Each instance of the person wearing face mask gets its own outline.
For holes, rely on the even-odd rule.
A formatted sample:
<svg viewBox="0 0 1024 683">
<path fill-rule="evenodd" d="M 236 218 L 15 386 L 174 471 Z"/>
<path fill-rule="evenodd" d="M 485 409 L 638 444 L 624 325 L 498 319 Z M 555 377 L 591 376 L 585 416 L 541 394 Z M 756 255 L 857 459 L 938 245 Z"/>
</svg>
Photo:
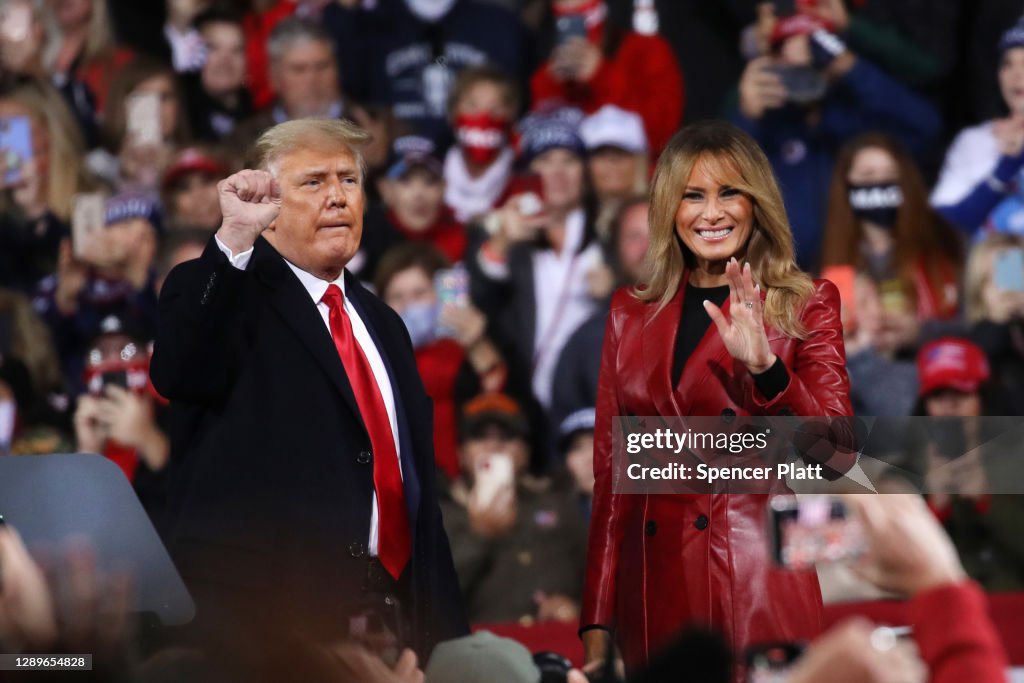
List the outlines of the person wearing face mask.
<svg viewBox="0 0 1024 683">
<path fill-rule="evenodd" d="M 621 17 L 605 0 L 552 0 L 554 44 L 547 59 L 530 78 L 533 101 L 559 100 L 592 114 L 608 103 L 639 113 L 642 118 L 650 148 L 656 155 L 682 122 L 684 103 L 683 75 L 672 48 L 666 40 L 655 33 L 646 35 L 633 31 L 625 17 Z"/>
<path fill-rule="evenodd" d="M 912 351 L 916 348 L 922 324 L 956 318 L 958 308 L 957 285 L 963 262 L 962 244 L 958 234 L 943 218 L 928 206 L 925 186 L 920 173 L 907 152 L 892 137 L 870 132 L 850 142 L 839 153 L 831 185 L 822 259 L 824 277 L 843 269 L 865 274 L 873 280 L 882 304 L 882 334 L 893 334 L 898 342 L 896 347 Z M 847 295 L 845 303 L 853 307 L 852 298 Z"/>
<path fill-rule="evenodd" d="M 738 107 L 731 113 L 731 120 L 751 135 L 766 151 L 780 182 L 792 224 L 798 263 L 805 269 L 817 270 L 822 242 L 828 182 L 835 164 L 835 150 L 845 141 L 865 131 L 883 131 L 901 142 L 915 155 L 925 155 L 940 132 L 941 121 L 933 105 L 853 51 L 818 18 L 800 13 L 776 19 L 771 28 L 767 53 L 749 61 L 740 81 Z"/>
<path fill-rule="evenodd" d="M 576 328 L 594 314 L 608 294 L 607 287 L 597 291 L 593 284 L 606 269 L 593 227 L 594 205 L 585 176 L 586 150 L 577 130 L 583 113 L 571 108 L 537 111 L 519 124 L 523 133 L 520 146 L 525 168 L 539 176 L 541 193 L 516 191 L 484 220 L 465 262 L 471 274 L 473 297 L 501 331 L 500 336 L 511 365 L 530 378 L 537 401 L 549 412 L 554 388 L 554 370 L 563 347 Z"/>
<path fill-rule="evenodd" d="M 1009 115 L 961 130 L 950 146 L 937 183 L 931 197 L 931 204 L 952 222 L 970 235 L 982 227 L 1018 233 L 1024 232 L 1024 199 L 1021 194 L 1020 176 L 1024 163 L 1024 17 L 1004 33 L 999 43 L 1000 64 L 998 73 L 999 85 Z"/>
<path fill-rule="evenodd" d="M 457 452 L 457 406 L 482 391 L 500 391 L 505 389 L 507 373 L 503 358 L 486 333 L 487 320 L 473 305 L 440 304 L 433 277 L 449 265 L 444 255 L 428 244 L 406 243 L 394 247 L 381 258 L 374 283 L 383 300 L 400 315 L 412 339 L 418 369 L 428 395 L 434 402 L 434 449 L 436 465 L 451 479 L 459 475 Z"/>
<path fill-rule="evenodd" d="M 446 183 L 445 200 L 460 221 L 467 222 L 493 209 L 507 187 L 513 171 L 514 154 L 510 142 L 511 125 L 520 107 L 519 87 L 508 74 L 492 66 L 470 67 L 460 74 L 454 85 L 450 111 L 450 117 L 457 143 L 447 152 L 444 163 L 444 174 Z"/>
</svg>

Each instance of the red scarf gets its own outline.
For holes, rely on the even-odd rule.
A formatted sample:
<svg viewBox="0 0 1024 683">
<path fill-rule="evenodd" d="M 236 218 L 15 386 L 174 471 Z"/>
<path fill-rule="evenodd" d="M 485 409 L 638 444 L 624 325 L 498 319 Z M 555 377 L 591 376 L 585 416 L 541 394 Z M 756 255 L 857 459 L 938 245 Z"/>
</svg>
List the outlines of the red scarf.
<svg viewBox="0 0 1024 683">
<path fill-rule="evenodd" d="M 456 378 L 465 358 L 465 351 L 455 340 L 445 338 L 438 340 L 415 350 L 416 363 L 426 392 L 434 402 L 434 439 L 435 461 L 438 467 L 451 479 L 457 478 L 459 474 L 457 426 L 458 414 L 454 395 Z"/>
<path fill-rule="evenodd" d="M 435 223 L 424 231 L 412 231 L 404 226 L 392 208 L 388 210 L 387 219 L 406 240 L 417 242 L 425 242 L 429 243 L 444 253 L 451 263 L 461 261 L 467 245 L 467 237 L 465 227 L 455 219 L 454 214 L 450 208 L 445 206 L 441 211 Z"/>
</svg>

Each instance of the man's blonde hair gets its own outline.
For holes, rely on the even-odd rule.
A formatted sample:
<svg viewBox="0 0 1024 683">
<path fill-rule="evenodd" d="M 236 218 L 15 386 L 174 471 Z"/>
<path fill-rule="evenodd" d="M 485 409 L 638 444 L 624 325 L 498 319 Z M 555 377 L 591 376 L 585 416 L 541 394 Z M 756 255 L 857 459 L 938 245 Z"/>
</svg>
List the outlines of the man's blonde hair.
<svg viewBox="0 0 1024 683">
<path fill-rule="evenodd" d="M 274 126 L 265 131 L 256 142 L 254 148 L 257 167 L 276 175 L 276 166 L 281 157 L 299 149 L 320 149 L 324 150 L 343 149 L 352 154 L 358 164 L 361 182 L 366 179 L 366 168 L 361 149 L 371 140 L 371 136 L 366 130 L 347 120 L 305 118 L 288 121 Z"/>
</svg>

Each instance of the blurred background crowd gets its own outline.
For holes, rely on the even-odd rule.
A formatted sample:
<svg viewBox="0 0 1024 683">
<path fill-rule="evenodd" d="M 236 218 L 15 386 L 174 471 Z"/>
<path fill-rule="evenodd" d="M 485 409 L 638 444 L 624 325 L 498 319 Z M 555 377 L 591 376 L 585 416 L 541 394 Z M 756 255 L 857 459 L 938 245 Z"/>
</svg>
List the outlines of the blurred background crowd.
<svg viewBox="0 0 1024 683">
<path fill-rule="evenodd" d="M 679 127 L 700 118 L 726 117 L 751 134 L 767 152 L 784 193 L 801 267 L 839 285 L 855 410 L 863 416 L 1024 415 L 1024 5 L 1018 0 L 382 0 L 2 0 L 0 21 L 0 456 L 80 451 L 103 453 L 124 469 L 159 530 L 166 478 L 173 469 L 164 400 L 150 386 L 147 368 L 161 282 L 172 267 L 201 253 L 220 224 L 217 182 L 247 164 L 250 144 L 273 124 L 301 117 L 346 117 L 371 131 L 362 248 L 348 267 L 405 320 L 427 391 L 434 400 L 436 464 L 447 482 L 443 510 L 471 622 L 577 622 L 590 495 L 595 394 L 604 325 L 612 291 L 641 282 L 648 236 L 647 191 L 657 154 Z M 994 591 L 1024 587 L 1024 531 L 1017 505 L 979 493 L 930 501 L 977 579 Z"/>
</svg>

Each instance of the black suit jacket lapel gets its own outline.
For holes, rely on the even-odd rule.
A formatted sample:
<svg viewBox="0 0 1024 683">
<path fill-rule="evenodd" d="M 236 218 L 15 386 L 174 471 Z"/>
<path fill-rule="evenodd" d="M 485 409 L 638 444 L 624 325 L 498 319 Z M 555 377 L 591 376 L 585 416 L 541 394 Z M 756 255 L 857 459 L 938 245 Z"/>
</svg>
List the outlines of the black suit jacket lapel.
<svg viewBox="0 0 1024 683">
<path fill-rule="evenodd" d="M 354 394 L 331 336 L 309 294 L 273 247 L 261 237 L 255 246 L 251 267 L 259 279 L 268 289 L 269 300 L 272 306 L 296 334 L 303 344 L 330 378 L 357 420 L 365 428 Z"/>
</svg>

